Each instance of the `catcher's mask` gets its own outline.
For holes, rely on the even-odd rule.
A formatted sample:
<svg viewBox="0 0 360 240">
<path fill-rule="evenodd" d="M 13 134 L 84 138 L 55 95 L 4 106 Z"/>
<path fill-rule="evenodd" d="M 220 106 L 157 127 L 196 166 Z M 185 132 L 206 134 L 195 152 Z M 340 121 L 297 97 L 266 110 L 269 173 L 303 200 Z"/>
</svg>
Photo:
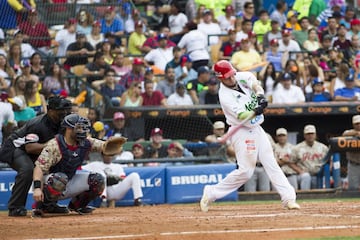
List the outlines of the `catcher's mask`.
<svg viewBox="0 0 360 240">
<path fill-rule="evenodd" d="M 90 125 L 91 127 L 90 121 L 86 118 L 82 117 L 77 114 L 70 114 L 65 117 L 62 124 L 63 127 L 66 127 L 74 129 L 74 133 L 75 131 L 77 141 L 81 141 L 85 139 L 90 131 Z"/>
</svg>

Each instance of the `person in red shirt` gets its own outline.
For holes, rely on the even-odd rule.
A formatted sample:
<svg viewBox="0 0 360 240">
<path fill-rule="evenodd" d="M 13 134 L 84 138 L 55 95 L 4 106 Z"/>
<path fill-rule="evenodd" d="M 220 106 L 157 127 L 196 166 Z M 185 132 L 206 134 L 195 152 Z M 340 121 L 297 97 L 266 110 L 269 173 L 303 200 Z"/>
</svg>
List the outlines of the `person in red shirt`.
<svg viewBox="0 0 360 240">
<path fill-rule="evenodd" d="M 146 92 L 142 93 L 143 102 L 143 106 L 167 106 L 167 102 L 165 97 L 160 91 L 156 90 L 154 90 L 154 83 L 151 81 L 145 81 L 144 87 Z"/>
<path fill-rule="evenodd" d="M 27 20 L 23 22 L 19 25 L 19 29 L 21 30 L 24 35 L 24 39 L 28 41 L 33 47 L 41 51 L 46 54 L 50 53 L 51 40 L 47 26 L 43 23 L 39 21 L 38 16 L 38 12 L 34 9 L 32 9 L 28 14 Z"/>
<path fill-rule="evenodd" d="M 219 59 L 225 59 L 230 60 L 233 53 L 240 50 L 240 42 L 236 42 L 236 31 L 232 29 L 229 29 L 228 32 L 229 40 L 224 42 L 223 43 L 220 49 L 219 55 Z"/>
</svg>

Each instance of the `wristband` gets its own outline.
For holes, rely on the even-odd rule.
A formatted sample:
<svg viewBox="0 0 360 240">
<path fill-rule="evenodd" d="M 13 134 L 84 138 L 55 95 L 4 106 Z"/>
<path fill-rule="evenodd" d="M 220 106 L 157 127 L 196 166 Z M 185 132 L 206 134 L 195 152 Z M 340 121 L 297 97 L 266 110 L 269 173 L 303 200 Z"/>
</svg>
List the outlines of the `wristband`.
<svg viewBox="0 0 360 240">
<path fill-rule="evenodd" d="M 39 188 L 41 188 L 41 181 L 40 180 L 37 180 L 33 181 L 33 183 L 34 189 Z"/>
</svg>

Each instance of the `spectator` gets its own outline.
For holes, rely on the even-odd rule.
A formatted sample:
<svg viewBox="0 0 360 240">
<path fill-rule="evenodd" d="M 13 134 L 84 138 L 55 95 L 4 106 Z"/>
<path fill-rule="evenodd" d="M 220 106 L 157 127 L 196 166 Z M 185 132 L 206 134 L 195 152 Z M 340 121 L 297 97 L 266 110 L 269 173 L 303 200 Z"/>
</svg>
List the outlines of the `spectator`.
<svg viewBox="0 0 360 240">
<path fill-rule="evenodd" d="M 171 3 L 170 8 L 170 13 L 168 21 L 170 29 L 169 37 L 171 41 L 172 41 L 176 44 L 178 43 L 185 32 L 184 30 L 184 26 L 186 25 L 188 21 L 187 17 L 183 12 L 182 14 L 181 9 L 180 3 L 175 1 Z"/>
<path fill-rule="evenodd" d="M 198 68 L 198 75 L 197 79 L 194 79 L 190 81 L 186 84 L 186 88 L 194 104 L 194 105 L 198 105 L 200 103 L 199 96 L 200 92 L 204 91 L 208 89 L 208 87 L 207 85 L 210 78 L 210 71 L 208 67 L 206 66 L 202 66 Z"/>
<path fill-rule="evenodd" d="M 351 20 L 350 26 L 351 26 L 348 32 L 347 33 L 346 37 L 347 39 L 351 39 L 352 36 L 357 35 L 359 38 L 360 36 L 360 19 L 355 18 Z"/>
<path fill-rule="evenodd" d="M 32 54 L 30 58 L 30 65 L 31 63 L 30 69 L 31 69 L 30 73 L 34 75 L 38 76 L 38 77 L 41 82 L 43 81 L 46 74 L 45 71 L 45 67 L 42 63 L 41 55 L 37 52 L 36 52 Z"/>
<path fill-rule="evenodd" d="M 111 67 L 111 68 L 115 70 L 117 76 L 116 79 L 119 83 L 120 78 L 131 71 L 131 65 L 125 65 L 124 62 L 125 58 L 123 53 L 117 53 L 119 54 L 115 54 L 113 63 Z"/>
<path fill-rule="evenodd" d="M 105 34 L 101 33 L 101 22 L 97 20 L 92 23 L 92 29 L 90 34 L 86 35 L 87 40 L 94 49 L 96 48 L 97 44 L 101 43 L 104 39 L 104 35 Z"/>
<path fill-rule="evenodd" d="M 293 75 L 289 73 L 285 73 L 280 76 L 279 81 L 280 79 L 280 84 L 277 84 L 276 88 L 274 89 L 272 97 L 273 103 L 280 104 L 288 104 L 301 103 L 305 102 L 305 97 L 303 92 L 301 88 L 297 86 L 292 83 L 293 79 Z"/>
<path fill-rule="evenodd" d="M 184 47 L 186 50 L 186 54 L 188 54 L 190 58 L 193 62 L 193 66 L 194 70 L 196 70 L 201 66 L 207 66 L 209 62 L 210 56 L 207 49 L 208 45 L 207 44 L 207 40 L 203 33 L 199 30 L 197 28 L 197 24 L 193 22 L 188 22 L 186 26 L 186 28 L 188 31 L 182 38 L 178 44 L 179 47 L 183 49 Z"/>
<path fill-rule="evenodd" d="M 142 59 L 137 57 L 133 59 L 132 66 L 132 70 L 127 73 L 121 78 L 120 83 L 122 85 L 127 89 L 131 86 L 132 83 L 142 83 L 144 80 L 144 73 L 143 75 L 144 67 L 144 63 Z"/>
<path fill-rule="evenodd" d="M 304 49 L 310 52 L 313 52 L 318 50 L 321 46 L 317 39 L 317 32 L 315 28 L 310 28 L 308 31 L 308 39 L 304 41 L 303 46 Z"/>
<path fill-rule="evenodd" d="M 352 24 L 351 24 L 354 19 L 356 19 L 356 15 L 355 10 L 352 6 L 347 6 L 345 10 L 345 12 L 344 17 L 340 20 L 340 24 L 344 25 L 348 30 L 350 29 Z"/>
<path fill-rule="evenodd" d="M 299 13 L 297 11 L 293 10 L 289 10 L 287 14 L 287 21 L 285 25 L 284 29 L 286 29 L 290 31 L 301 31 L 301 27 L 298 21 L 298 17 Z"/>
<path fill-rule="evenodd" d="M 279 25 L 281 29 L 285 24 L 287 22 L 287 18 L 285 14 L 285 13 L 287 10 L 288 6 L 286 1 L 280 0 L 282 1 L 277 1 L 276 5 L 276 9 L 271 13 L 270 18 L 272 21 L 276 21 Z"/>
<path fill-rule="evenodd" d="M 181 64 L 182 49 L 177 46 L 173 47 L 173 59 L 171 61 L 166 64 L 165 71 L 165 73 L 167 69 L 171 67 L 172 68 L 174 69 Z"/>
<path fill-rule="evenodd" d="M 5 55 L 0 54 L 0 78 L 4 78 L 4 79 L 6 82 L 8 87 L 10 87 L 11 84 L 13 79 L 15 79 L 15 73 L 13 69 L 11 68 Z"/>
<path fill-rule="evenodd" d="M 105 72 L 110 69 L 110 65 L 105 62 L 105 60 L 104 53 L 100 52 L 96 52 L 93 59 L 95 59 L 91 62 L 86 64 L 85 69 L 84 67 L 83 75 L 87 76 L 86 80 L 90 85 L 94 81 L 103 79 L 105 75 Z"/>
<path fill-rule="evenodd" d="M 170 12 L 171 7 L 170 6 L 171 1 L 169 0 L 160 1 L 162 0 L 157 0 L 154 2 L 155 8 L 155 10 L 153 14 L 152 19 L 154 23 L 155 27 L 154 28 L 155 30 L 159 30 L 160 28 L 165 26 L 169 26 L 168 17 L 168 15 Z"/>
<path fill-rule="evenodd" d="M 219 87 L 218 82 L 215 76 L 211 76 L 207 84 L 208 88 L 209 89 L 200 92 L 199 95 L 199 103 L 202 104 L 220 104 L 219 99 L 218 93 Z"/>
<path fill-rule="evenodd" d="M 301 30 L 298 30 L 292 31 L 292 34 L 295 41 L 299 44 L 302 49 L 304 49 L 304 43 L 308 38 L 309 40 L 308 34 L 308 30 L 309 32 L 310 25 L 308 17 L 302 17 L 299 21 L 301 28 Z M 317 38 L 317 35 L 316 36 Z"/>
<path fill-rule="evenodd" d="M 250 42 L 250 49 L 259 52 L 260 55 L 263 51 L 262 44 L 259 44 L 257 39 L 257 35 L 254 31 L 250 31 L 248 34 L 248 38 Z"/>
<path fill-rule="evenodd" d="M 136 129 L 133 128 L 125 125 L 126 121 L 124 113 L 120 112 L 115 112 L 113 116 L 113 120 L 112 122 L 113 126 L 106 134 L 105 138 L 107 139 L 112 136 L 119 136 L 126 137 L 128 141 L 139 141 L 143 140 L 143 136 L 138 133 L 141 131 L 136 132 Z"/>
<path fill-rule="evenodd" d="M 121 97 L 120 106 L 123 107 L 135 107 L 142 106 L 143 104 L 143 99 L 141 95 L 141 93 L 142 87 L 140 82 L 132 82 L 129 88 L 125 91 Z"/>
<path fill-rule="evenodd" d="M 229 4 L 230 5 L 226 5 L 226 7 L 221 11 L 225 12 L 225 15 L 223 15 L 219 16 L 217 20 L 219 23 L 220 28 L 222 32 L 222 33 L 226 33 L 231 29 L 235 29 L 235 21 L 236 19 L 235 14 L 235 10 L 233 6 Z"/>
<path fill-rule="evenodd" d="M 36 82 L 38 84 L 40 83 L 39 78 L 39 77 L 31 73 L 31 64 L 29 60 L 27 59 L 25 59 L 20 62 L 20 69 L 22 74 L 25 78 L 26 81 L 32 80 Z"/>
<path fill-rule="evenodd" d="M 17 96 L 24 95 L 25 85 L 26 81 L 24 76 L 20 75 L 21 76 L 17 76 L 14 81 L 14 82 L 13 86 L 12 84 L 9 90 L 9 97 L 13 97 Z"/>
<path fill-rule="evenodd" d="M 23 22 L 19 25 L 19 29 L 21 30 L 24 35 L 25 40 L 28 40 L 31 45 L 38 50 L 47 55 L 51 53 L 51 40 L 47 26 L 43 23 L 39 21 L 38 16 L 38 12 L 34 9 L 33 9 L 28 13 L 27 20 Z"/>
<path fill-rule="evenodd" d="M 144 91 L 141 95 L 143 99 L 143 106 L 165 106 L 167 105 L 166 98 L 160 91 L 156 90 L 154 92 L 154 83 L 151 81 L 147 81 L 144 83 L 145 93 Z"/>
<path fill-rule="evenodd" d="M 230 61 L 234 66 L 234 67 L 240 71 L 248 71 L 255 70 L 261 62 L 262 62 L 261 57 L 257 51 L 253 49 L 250 49 L 250 42 L 248 38 L 245 38 L 241 40 L 241 50 L 233 54 Z"/>
<path fill-rule="evenodd" d="M 304 140 L 296 145 L 294 149 L 295 158 L 296 163 L 294 166 L 296 171 L 298 175 L 298 182 L 301 190 L 307 190 L 317 188 L 319 188 L 317 181 L 317 175 L 323 164 L 322 160 L 328 151 L 328 147 L 321 143 L 316 140 L 316 129 L 314 125 L 306 125 L 304 128 Z"/>
<path fill-rule="evenodd" d="M 346 160 L 348 161 L 347 170 L 347 180 L 349 184 L 349 185 L 348 189 L 354 191 L 358 191 L 360 186 L 360 157 L 359 152 L 352 152 L 348 151 L 350 152 L 346 152 Z M 342 135 L 342 136 L 347 137 L 351 137 L 358 138 L 360 135 L 360 115 L 354 115 L 352 118 L 352 124 L 353 128 L 351 129 L 345 130 Z"/>
<path fill-rule="evenodd" d="M 283 67 L 288 59 L 289 55 L 288 52 L 280 52 L 279 49 L 279 43 L 278 39 L 275 38 L 270 41 L 270 50 L 265 52 L 264 55 L 267 62 L 271 62 L 273 64 L 275 72 L 281 72 L 283 71 Z"/>
<path fill-rule="evenodd" d="M 115 7 L 113 6 L 108 6 L 106 9 L 104 17 L 100 20 L 101 24 L 101 33 L 105 34 L 110 32 L 114 34 L 116 37 L 116 42 L 118 45 L 122 45 L 121 44 L 120 38 L 123 36 L 124 32 L 124 29 L 122 21 L 115 17 L 116 16 L 115 11 Z"/>
<path fill-rule="evenodd" d="M 330 76 L 331 80 L 329 91 L 332 97 L 334 97 L 335 90 L 346 87 L 345 86 L 345 79 L 349 76 L 350 72 L 349 68 L 347 64 L 343 63 L 344 64 L 340 64 L 338 68 L 335 70 L 329 72 L 333 75 Z"/>
<path fill-rule="evenodd" d="M 11 45 L 10 43 L 9 52 L 7 58 L 8 58 L 8 62 L 11 68 L 13 68 L 14 71 L 16 75 L 21 75 L 22 71 L 21 73 L 20 65 L 22 57 L 21 54 L 21 45 L 17 43 L 12 43 Z"/>
<path fill-rule="evenodd" d="M 106 186 L 102 194 L 103 203 L 101 204 L 106 205 L 106 201 L 109 205 L 109 207 L 114 208 L 116 204 L 115 205 L 115 201 L 122 199 L 130 189 L 132 189 L 134 200 L 134 206 L 142 206 L 143 204 L 141 200 L 143 196 L 140 177 L 138 173 L 133 172 L 126 176 L 126 173 L 121 165 L 112 163 L 113 158 L 114 160 L 114 155 L 107 155 L 102 152 L 102 162 L 96 161 L 83 166 L 81 168 L 88 171 L 100 173 L 106 180 Z M 121 147 L 119 150 L 121 151 Z"/>
<path fill-rule="evenodd" d="M 104 35 L 104 42 L 106 38 L 108 42 L 109 42 L 111 46 L 111 50 L 113 54 L 115 54 L 125 52 L 125 48 L 116 42 L 116 35 L 110 32 L 109 32 Z M 101 50 L 102 43 L 98 43 L 96 46 L 96 47 L 97 52 L 100 48 Z"/>
<path fill-rule="evenodd" d="M 309 15 L 308 15 L 310 23 L 311 24 L 313 25 L 316 24 L 316 20 L 319 15 L 327 8 L 326 4 L 327 3 L 321 0 L 312 0 L 309 11 Z"/>
<path fill-rule="evenodd" d="M 252 32 L 252 22 L 249 20 L 242 20 L 241 27 L 241 31 L 237 31 L 236 36 L 236 42 L 241 42 L 243 38 L 244 39 L 245 39 L 249 37 L 249 33 Z"/>
<path fill-rule="evenodd" d="M 142 47 L 145 41 L 146 41 L 146 37 L 144 33 L 143 32 L 143 27 L 144 23 L 142 21 L 138 21 L 134 23 L 135 25 L 135 31 L 132 32 L 129 37 L 128 42 L 128 53 L 132 55 L 141 55 L 142 53 Z"/>
<path fill-rule="evenodd" d="M 168 106 L 185 106 L 190 105 L 188 106 L 194 105 L 192 100 L 190 96 L 186 93 L 186 87 L 182 82 L 178 82 L 177 84 L 176 82 L 176 91 L 168 97 L 167 102 Z"/>
<path fill-rule="evenodd" d="M 324 37 L 325 35 L 329 35 L 333 40 L 337 35 L 337 22 L 335 17 L 333 16 L 331 16 L 327 18 L 327 24 L 328 24 L 327 28 L 322 31 L 321 36 Z"/>
<path fill-rule="evenodd" d="M 165 34 L 167 36 L 169 35 L 170 31 L 169 27 L 165 26 L 163 27 L 161 27 L 157 34 L 155 34 L 152 36 L 148 37 L 144 43 L 143 43 L 141 51 L 146 54 L 147 53 L 151 51 L 149 50 L 155 49 L 159 47 L 158 43 L 157 36 L 161 34 Z M 174 47 L 177 45 L 175 43 L 168 39 L 167 42 L 167 48 Z"/>
<path fill-rule="evenodd" d="M 16 29 L 13 34 L 14 39 L 14 43 L 20 44 L 21 46 L 21 56 L 24 58 L 30 58 L 35 52 L 34 48 L 28 43 L 26 42 L 24 42 L 24 36 L 20 29 Z"/>
<path fill-rule="evenodd" d="M 294 151 L 294 145 L 288 142 L 288 134 L 286 129 L 284 128 L 278 128 L 276 131 L 276 142 L 274 145 L 274 154 L 277 161 L 279 165 L 283 171 L 289 182 L 294 188 L 296 191 L 298 188 L 298 184 L 297 180 L 298 176 L 294 166 L 295 162 L 295 157 L 293 153 Z"/>
<path fill-rule="evenodd" d="M 0 116 L 0 146 L 4 145 L 3 144 L 3 140 L 6 138 L 3 135 L 3 128 L 8 124 L 12 126 L 15 122 L 14 121 L 14 112 L 11 104 L 8 102 L 7 97 L 8 95 L 4 92 L 3 92 L 1 97 L 4 98 L 0 100 L 0 109 L 1 107 Z"/>
<path fill-rule="evenodd" d="M 344 57 L 343 53 L 336 48 L 334 48 L 333 47 L 329 49 L 328 56 L 329 56 L 328 59 L 327 63 L 328 67 L 332 70 L 336 70 L 341 66 L 339 65 L 346 64 L 349 68 L 349 64 L 344 58 Z"/>
<path fill-rule="evenodd" d="M 198 77 L 198 73 L 192 67 L 192 61 L 189 55 L 185 54 L 181 56 L 181 64 L 175 68 L 175 77 L 176 81 L 181 81 L 186 85 L 189 81 L 197 78 Z"/>
<path fill-rule="evenodd" d="M 159 47 L 155 49 L 153 49 L 145 55 L 144 59 L 146 65 L 150 65 L 149 62 L 153 62 L 155 67 L 164 72 L 165 70 L 166 64 L 172 60 L 174 56 L 173 55 L 173 51 L 172 47 L 168 48 L 167 45 L 167 36 L 163 34 L 161 34 L 157 36 Z"/>
<path fill-rule="evenodd" d="M 244 3 L 243 20 L 247 20 L 251 21 L 252 25 L 258 20 L 258 18 L 255 13 L 255 7 L 253 2 L 252 1 L 248 1 Z"/>
<path fill-rule="evenodd" d="M 264 66 L 259 74 L 259 79 L 262 83 L 263 88 L 265 92 L 265 95 L 268 101 L 271 102 L 272 102 L 272 96 L 275 83 L 277 78 L 277 74 L 275 70 L 274 64 L 272 62 L 268 62 L 268 64 Z"/>
<path fill-rule="evenodd" d="M 126 34 L 130 34 L 135 31 L 135 26 L 137 22 L 141 21 L 143 22 L 143 26 L 142 31 L 145 32 L 146 32 L 147 27 L 146 26 L 146 20 L 142 19 L 141 15 L 139 10 L 134 8 L 131 13 L 131 15 L 127 16 L 125 22 L 125 30 Z"/>
<path fill-rule="evenodd" d="M 32 80 L 28 80 L 25 85 L 24 94 L 26 105 L 34 109 L 36 113 L 36 115 L 39 115 L 43 113 L 47 112 L 46 104 L 47 105 L 44 95 L 39 93 L 39 89 L 38 85 L 39 83 Z"/>
<path fill-rule="evenodd" d="M 228 32 L 229 40 L 223 42 L 219 52 L 219 59 L 221 59 L 230 60 L 231 56 L 236 52 L 240 50 L 240 42 L 237 42 L 236 39 L 236 31 L 232 29 L 229 29 Z"/>
<path fill-rule="evenodd" d="M 100 92 L 105 98 L 110 100 L 111 104 L 110 106 L 120 106 L 120 100 L 122 95 L 125 91 L 125 88 L 121 85 L 115 82 L 115 74 L 116 76 L 115 70 L 111 69 L 107 69 L 104 74 L 104 79 L 102 80 L 97 80 L 92 82 L 91 85 L 95 88 L 100 91 Z"/>
<path fill-rule="evenodd" d="M 330 101 L 332 100 L 331 96 L 329 92 L 325 91 L 324 86 L 324 81 L 323 81 L 319 78 L 315 78 L 312 82 L 312 92 L 306 94 L 306 102 L 325 102 Z"/>
<path fill-rule="evenodd" d="M 219 24 L 214 22 L 213 21 L 213 17 L 211 12 L 209 9 L 205 9 L 203 13 L 203 22 L 198 24 L 197 29 L 202 32 L 205 36 L 207 40 L 207 44 L 208 46 L 215 45 L 219 43 L 219 36 L 215 36 L 221 34 L 221 30 Z"/>
<path fill-rule="evenodd" d="M 2 11 L 2 13 L 7 13 L 5 14 L 1 14 L 0 17 L 0 28 L 5 29 L 15 29 L 18 24 L 17 21 L 17 12 L 21 13 L 20 14 L 24 13 L 28 11 L 28 9 L 23 6 L 20 2 L 16 1 L 0 1 L 0 8 Z M 34 1 L 31 2 L 34 3 Z"/>
<path fill-rule="evenodd" d="M 172 94 L 175 92 L 175 84 L 176 86 L 175 79 L 175 72 L 173 68 L 168 68 L 165 73 L 165 79 L 162 80 L 157 83 L 156 90 L 160 91 L 163 95 L 167 98 Z"/>
<path fill-rule="evenodd" d="M 279 51 L 282 52 L 289 52 L 289 57 L 292 59 L 296 59 L 296 54 L 300 54 L 298 53 L 302 50 L 301 49 L 299 45 L 296 41 L 291 39 L 291 33 L 289 30 L 285 29 L 283 30 L 282 31 L 282 38 L 279 42 Z"/>
<path fill-rule="evenodd" d="M 142 144 L 140 143 L 134 143 L 132 146 L 132 152 L 134 156 L 134 159 L 143 159 L 145 158 L 144 153 L 145 155 L 144 150 L 144 148 Z M 136 165 L 139 166 L 139 165 L 140 164 Z"/>
<path fill-rule="evenodd" d="M 114 55 L 111 48 L 111 44 L 108 39 L 104 39 L 104 40 L 101 44 L 99 51 L 103 53 L 105 63 L 109 65 L 112 65 L 114 60 Z"/>
<path fill-rule="evenodd" d="M 306 0 L 295 0 L 294 4 L 292 8 L 294 10 L 298 12 L 299 14 L 298 19 L 301 19 L 303 17 L 308 17 L 309 15 L 310 6 L 312 1 Z"/>
<path fill-rule="evenodd" d="M 95 50 L 92 46 L 87 40 L 85 34 L 81 33 L 82 32 L 77 32 L 76 35 L 76 41 L 72 43 L 71 42 L 66 50 L 66 60 L 64 63 L 64 69 L 69 71 L 71 67 L 78 65 L 84 65 L 88 63 L 88 58 L 93 55 L 95 54 Z"/>
<path fill-rule="evenodd" d="M 263 37 L 267 32 L 271 30 L 271 21 L 269 18 L 269 14 L 267 10 L 261 10 L 259 13 L 259 20 L 255 21 L 253 26 L 253 30 L 257 35 L 257 40 L 258 44 L 262 45 L 263 41 Z"/>
<path fill-rule="evenodd" d="M 17 125 L 18 128 L 22 127 L 26 122 L 30 120 L 36 116 L 36 113 L 34 109 L 30 107 L 27 107 L 24 99 L 23 96 L 17 96 L 13 98 L 8 98 L 8 103 L 9 101 L 12 105 L 12 107 L 14 114 L 14 120 L 16 121 Z"/>
<path fill-rule="evenodd" d="M 276 20 L 271 20 L 271 30 L 265 33 L 264 37 L 263 38 L 263 47 L 264 51 L 266 51 L 270 48 L 270 44 L 271 40 L 275 39 L 280 40 L 282 37 L 279 24 Z"/>
<path fill-rule="evenodd" d="M 359 101 L 360 99 L 360 88 L 355 86 L 355 82 L 354 75 L 352 74 L 350 74 L 346 77 L 345 82 L 345 87 L 336 89 L 334 93 L 334 101 Z"/>
<path fill-rule="evenodd" d="M 330 35 L 326 35 L 322 37 L 322 42 L 321 40 L 320 48 L 316 51 L 320 57 L 320 59 L 327 60 L 328 56 L 329 49 L 332 47 L 332 37 Z"/>
<path fill-rule="evenodd" d="M 100 121 L 97 121 L 92 124 L 93 133 L 92 131 L 91 136 L 93 138 L 95 138 L 101 140 L 105 140 L 105 136 L 107 129 L 105 127 L 104 123 Z"/>
<path fill-rule="evenodd" d="M 72 18 L 69 18 L 65 24 L 64 29 L 58 31 L 55 36 L 55 40 L 57 47 L 57 49 L 56 56 L 61 57 L 67 56 L 66 55 L 66 51 L 69 45 L 74 42 L 76 41 L 76 19 Z"/>
<path fill-rule="evenodd" d="M 45 95 L 48 95 L 54 91 L 58 91 L 65 90 L 68 95 L 70 91 L 67 81 L 64 77 L 65 77 L 65 72 L 58 63 L 54 63 L 51 67 L 50 70 L 50 74 L 46 76 L 43 82 L 42 87 L 43 90 Z"/>
<path fill-rule="evenodd" d="M 78 31 L 84 33 L 85 35 L 89 35 L 92 31 L 92 24 L 94 21 L 94 19 L 91 13 L 85 9 L 80 9 L 76 16 L 76 31 Z"/>
<path fill-rule="evenodd" d="M 341 51 L 343 51 L 351 47 L 351 42 L 350 40 L 346 38 L 347 32 L 347 30 L 345 26 L 344 25 L 340 25 L 338 28 L 337 33 L 337 37 L 334 41 L 333 43 L 333 47 L 338 49 Z"/>
<path fill-rule="evenodd" d="M 154 150 L 159 158 L 163 158 L 167 156 L 167 149 L 168 147 L 162 143 L 163 141 L 163 130 L 157 127 L 151 130 L 150 140 L 152 142 L 146 146 L 145 149 L 145 154 L 146 158 L 151 158 L 151 155 L 153 154 Z"/>
</svg>

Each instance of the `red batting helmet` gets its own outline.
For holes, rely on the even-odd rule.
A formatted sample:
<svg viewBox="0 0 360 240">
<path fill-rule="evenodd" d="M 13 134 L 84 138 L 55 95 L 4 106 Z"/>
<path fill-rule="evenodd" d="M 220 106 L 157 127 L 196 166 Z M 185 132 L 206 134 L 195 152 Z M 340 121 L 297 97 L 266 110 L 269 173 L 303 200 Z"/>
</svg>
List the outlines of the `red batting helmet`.
<svg viewBox="0 0 360 240">
<path fill-rule="evenodd" d="M 214 69 L 215 72 L 217 77 L 220 79 L 224 79 L 228 78 L 232 76 L 236 73 L 236 71 L 230 62 L 229 62 L 225 60 L 220 60 L 215 64 L 213 69 Z"/>
</svg>

